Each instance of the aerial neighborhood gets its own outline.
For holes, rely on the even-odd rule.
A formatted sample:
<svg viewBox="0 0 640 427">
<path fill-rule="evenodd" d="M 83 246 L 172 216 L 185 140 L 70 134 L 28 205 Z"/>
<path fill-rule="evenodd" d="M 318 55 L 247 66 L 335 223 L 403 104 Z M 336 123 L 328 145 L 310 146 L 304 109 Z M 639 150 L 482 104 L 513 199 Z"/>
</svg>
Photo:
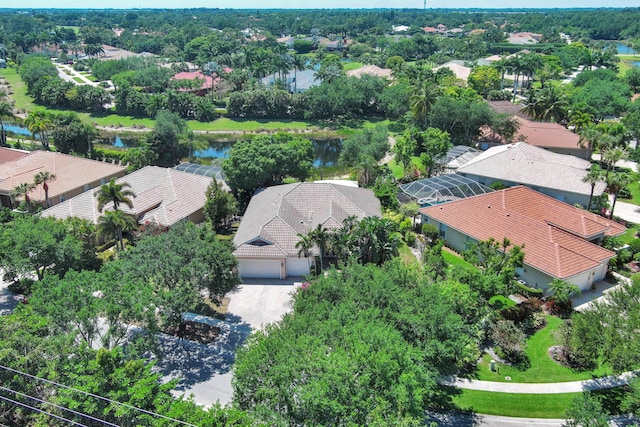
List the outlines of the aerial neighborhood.
<svg viewBox="0 0 640 427">
<path fill-rule="evenodd" d="M 640 415 L 640 146 L 640 33 L 638 8 L 524 10 L 428 9 L 418 9 L 208 9 L 0 9 L 0 425 L 291 426 L 526 425 L 608 426 L 635 423 Z"/>
</svg>

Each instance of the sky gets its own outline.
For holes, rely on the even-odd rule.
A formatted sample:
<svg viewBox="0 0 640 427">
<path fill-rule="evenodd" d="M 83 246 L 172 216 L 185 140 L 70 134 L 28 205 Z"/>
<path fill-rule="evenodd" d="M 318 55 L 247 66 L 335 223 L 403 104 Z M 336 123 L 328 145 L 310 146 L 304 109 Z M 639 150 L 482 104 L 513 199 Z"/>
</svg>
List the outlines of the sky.
<svg viewBox="0 0 640 427">
<path fill-rule="evenodd" d="M 109 8 L 120 9 L 143 8 L 198 8 L 202 7 L 215 8 L 263 9 L 268 8 L 313 8 L 317 9 L 326 8 L 415 8 L 422 9 L 424 0 L 357 0 L 330 0 L 300 1 L 294 2 L 290 0 L 142 0 L 24 0 L 20 3 L 9 0 L 0 0 L 0 8 Z M 510 0 L 427 0 L 427 8 L 512 8 L 516 6 L 538 8 L 559 8 L 640 7 L 640 0 L 538 0 L 530 2 L 514 2 Z"/>
</svg>

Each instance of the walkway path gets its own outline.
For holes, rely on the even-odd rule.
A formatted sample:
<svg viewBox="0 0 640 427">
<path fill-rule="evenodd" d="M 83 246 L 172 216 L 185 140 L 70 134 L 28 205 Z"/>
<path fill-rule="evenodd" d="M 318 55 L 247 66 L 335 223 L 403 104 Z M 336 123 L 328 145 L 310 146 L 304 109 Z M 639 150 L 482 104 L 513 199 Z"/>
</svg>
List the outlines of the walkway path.
<svg viewBox="0 0 640 427">
<path fill-rule="evenodd" d="M 440 382 L 441 384 L 466 389 L 484 391 L 517 394 L 550 394 L 573 393 L 581 392 L 587 390 L 598 390 L 616 387 L 628 384 L 633 377 L 633 372 L 627 372 L 617 376 L 612 376 L 595 379 L 580 381 L 553 383 L 526 383 L 496 382 L 476 380 L 453 377 Z"/>
</svg>

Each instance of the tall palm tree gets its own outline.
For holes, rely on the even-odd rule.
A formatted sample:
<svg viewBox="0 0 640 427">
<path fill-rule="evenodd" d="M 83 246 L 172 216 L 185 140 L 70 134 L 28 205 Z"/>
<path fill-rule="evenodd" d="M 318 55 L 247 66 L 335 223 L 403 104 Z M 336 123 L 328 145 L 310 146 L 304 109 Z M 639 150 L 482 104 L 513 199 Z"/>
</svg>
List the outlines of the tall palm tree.
<svg viewBox="0 0 640 427">
<path fill-rule="evenodd" d="M 629 154 L 627 150 L 621 147 L 615 146 L 611 146 L 601 152 L 601 160 L 606 166 L 606 170 L 605 179 L 608 179 L 610 171 L 614 168 L 616 163 L 621 160 L 625 160 L 628 158 Z M 610 137 L 610 135 L 604 135 L 606 141 L 606 137 Z"/>
<path fill-rule="evenodd" d="M 539 93 L 541 104 L 541 108 L 538 119 L 545 121 L 550 121 L 561 122 L 566 118 L 567 114 L 568 102 L 563 91 L 552 85 L 548 85 L 539 91 Z"/>
<path fill-rule="evenodd" d="M 505 75 L 508 69 L 508 65 L 506 55 L 501 55 L 500 59 L 491 63 L 491 67 L 497 70 L 500 74 L 501 75 L 500 88 L 501 92 L 504 88 L 504 85 Z"/>
<path fill-rule="evenodd" d="M 574 132 L 577 134 L 581 134 L 582 130 L 587 126 L 593 122 L 593 115 L 589 113 L 578 110 L 574 110 L 570 113 L 569 120 L 569 125 L 574 127 Z"/>
<path fill-rule="evenodd" d="M 12 105 L 5 101 L 1 101 L 0 104 L 0 146 L 6 146 L 7 144 L 6 140 L 6 136 L 3 119 L 5 118 L 9 118 L 13 117 L 13 110 Z"/>
<path fill-rule="evenodd" d="M 55 180 L 56 176 L 47 171 L 42 171 L 37 173 L 34 177 L 34 184 L 37 186 L 41 184 L 45 193 L 45 206 L 50 208 L 49 193 L 49 189 L 48 182 Z"/>
<path fill-rule="evenodd" d="M 93 195 L 97 198 L 98 204 L 98 209 L 101 213 L 107 203 L 112 202 L 115 211 L 117 211 L 120 204 L 125 203 L 129 208 L 133 208 L 133 203 L 131 198 L 135 198 L 136 196 L 134 192 L 125 188 L 130 188 L 129 184 L 125 182 L 116 185 L 115 179 L 112 178 L 109 183 L 101 186 L 99 191 L 98 191 Z"/>
<path fill-rule="evenodd" d="M 298 257 L 304 256 L 308 260 L 309 268 L 310 270 L 311 264 L 309 258 L 314 245 L 314 242 L 310 234 L 305 234 L 297 233 L 299 240 L 295 245 L 298 250 Z"/>
<path fill-rule="evenodd" d="M 420 84 L 411 88 L 411 94 L 409 101 L 412 118 L 416 124 L 425 125 L 432 107 L 442 92 L 441 88 L 436 84 L 431 81 L 425 81 Z"/>
<path fill-rule="evenodd" d="M 37 111 L 29 114 L 25 120 L 25 124 L 30 132 L 34 135 L 39 135 L 41 143 L 46 150 L 50 150 L 48 138 L 48 132 L 51 127 L 51 121 L 47 113 L 41 111 Z"/>
<path fill-rule="evenodd" d="M 312 241 L 317 245 L 319 249 L 320 261 L 320 270 L 321 272 L 324 266 L 323 259 L 326 252 L 330 237 L 330 233 L 328 229 L 323 226 L 322 224 L 318 224 L 317 227 L 309 232 Z"/>
<path fill-rule="evenodd" d="M 623 189 L 628 185 L 633 182 L 633 177 L 631 173 L 625 172 L 614 172 L 608 176 L 607 181 L 608 186 L 610 194 L 613 194 L 613 200 L 610 212 L 609 218 L 612 219 L 619 192 Z"/>
<path fill-rule="evenodd" d="M 111 211 L 109 210 L 99 217 L 97 229 L 99 234 L 103 236 L 112 235 L 116 241 L 116 251 L 124 250 L 123 233 L 136 227 L 136 220 L 130 215 L 128 215 L 119 210 L 115 210 Z"/>
<path fill-rule="evenodd" d="M 307 58 L 301 55 L 294 54 L 292 57 L 291 62 L 294 72 L 294 92 L 298 93 L 297 92 L 297 71 L 304 71 L 307 67 Z"/>
<path fill-rule="evenodd" d="M 587 175 L 582 178 L 582 182 L 588 183 L 591 187 L 589 200 L 587 210 L 590 210 L 593 197 L 594 189 L 598 182 L 604 182 L 604 177 L 602 169 L 597 165 L 593 164 L 591 167 Z"/>
<path fill-rule="evenodd" d="M 597 128 L 595 124 L 591 123 L 583 126 L 579 133 L 580 137 L 578 143 L 581 148 L 587 148 L 587 160 L 590 160 L 592 155 L 593 151 L 599 147 L 601 140 L 604 134 Z"/>
</svg>

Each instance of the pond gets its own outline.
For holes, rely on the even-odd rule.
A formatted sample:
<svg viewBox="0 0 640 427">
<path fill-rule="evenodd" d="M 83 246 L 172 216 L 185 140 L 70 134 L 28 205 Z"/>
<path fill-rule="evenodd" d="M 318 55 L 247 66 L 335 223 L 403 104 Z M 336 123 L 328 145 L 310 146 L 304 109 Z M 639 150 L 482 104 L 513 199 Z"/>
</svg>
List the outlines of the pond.
<svg viewBox="0 0 640 427">
<path fill-rule="evenodd" d="M 629 55 L 633 55 L 636 53 L 634 49 L 620 42 L 616 42 L 615 45 L 616 45 L 617 53 L 620 54 Z"/>
<path fill-rule="evenodd" d="M 311 140 L 313 145 L 315 156 L 314 163 L 314 167 L 324 167 L 335 166 L 338 160 L 342 146 L 342 139 L 334 138 L 332 139 Z M 216 158 L 223 159 L 228 157 L 233 143 L 229 141 L 211 141 L 207 149 L 195 151 L 194 156 L 197 158 Z M 101 138 L 99 143 L 121 148 L 128 148 L 138 146 L 138 140 L 135 138 L 123 138 L 117 136 L 110 138 Z"/>
<path fill-rule="evenodd" d="M 32 136 L 31 132 L 25 127 L 16 124 L 6 123 L 4 125 L 5 132 L 10 133 L 12 133 L 16 135 L 25 136 L 31 137 Z"/>
</svg>

